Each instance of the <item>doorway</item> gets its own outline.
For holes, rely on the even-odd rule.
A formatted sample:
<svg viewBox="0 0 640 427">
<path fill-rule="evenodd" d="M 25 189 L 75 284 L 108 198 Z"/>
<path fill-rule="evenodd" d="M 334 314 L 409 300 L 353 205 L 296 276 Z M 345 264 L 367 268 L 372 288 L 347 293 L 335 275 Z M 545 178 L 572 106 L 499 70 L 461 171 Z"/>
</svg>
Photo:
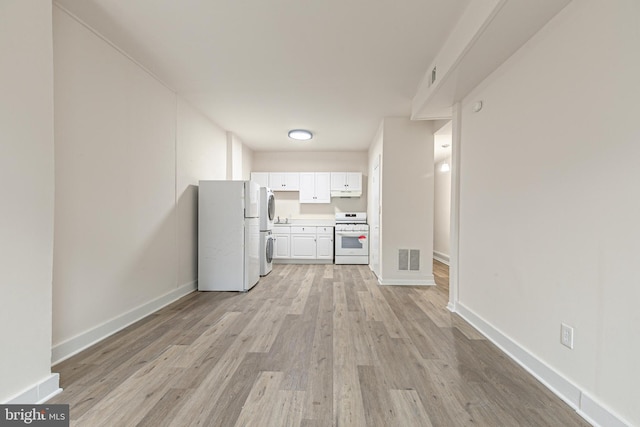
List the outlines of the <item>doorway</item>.
<svg viewBox="0 0 640 427">
<path fill-rule="evenodd" d="M 449 266 L 450 258 L 450 233 L 451 201 L 451 175 L 452 141 L 452 121 L 448 121 L 434 133 L 434 227 L 433 258 L 438 261 Z"/>
</svg>

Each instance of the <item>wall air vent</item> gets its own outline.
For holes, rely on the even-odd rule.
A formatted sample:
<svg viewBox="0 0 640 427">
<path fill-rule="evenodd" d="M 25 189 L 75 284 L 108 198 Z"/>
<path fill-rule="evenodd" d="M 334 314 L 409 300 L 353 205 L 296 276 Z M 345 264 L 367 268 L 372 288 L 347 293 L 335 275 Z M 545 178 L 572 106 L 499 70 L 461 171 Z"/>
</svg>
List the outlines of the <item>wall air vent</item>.
<svg viewBox="0 0 640 427">
<path fill-rule="evenodd" d="M 409 270 L 414 271 L 419 271 L 420 267 L 420 250 L 415 249 L 411 249 L 410 251 L 409 258 Z"/>
<path fill-rule="evenodd" d="M 409 250 L 407 249 L 400 249 L 399 252 L 398 265 L 398 269 L 404 271 L 409 270 Z"/>
<path fill-rule="evenodd" d="M 398 270 L 403 271 L 420 271 L 420 250 L 416 249 L 399 249 L 398 256 Z"/>
</svg>

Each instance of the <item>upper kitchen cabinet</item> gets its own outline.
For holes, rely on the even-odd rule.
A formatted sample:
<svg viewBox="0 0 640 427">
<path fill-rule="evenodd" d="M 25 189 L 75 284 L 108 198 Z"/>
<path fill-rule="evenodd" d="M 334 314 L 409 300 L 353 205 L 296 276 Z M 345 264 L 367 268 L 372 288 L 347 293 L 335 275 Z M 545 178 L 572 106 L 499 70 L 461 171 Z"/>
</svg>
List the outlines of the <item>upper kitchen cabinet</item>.
<svg viewBox="0 0 640 427">
<path fill-rule="evenodd" d="M 360 196 L 362 192 L 362 174 L 358 172 L 331 172 L 331 193 L 335 196 L 347 195 L 356 196 Z"/>
<path fill-rule="evenodd" d="M 310 172 L 308 173 L 299 173 L 300 180 L 299 199 L 300 203 L 331 203 L 330 178 L 330 172 Z"/>
<path fill-rule="evenodd" d="M 299 191 L 300 187 L 300 180 L 299 173 L 293 172 L 269 172 L 269 187 L 274 191 Z"/>
<path fill-rule="evenodd" d="M 261 186 L 259 187 L 269 187 L 269 172 L 251 172 L 250 176 L 250 180 L 256 182 Z"/>
</svg>

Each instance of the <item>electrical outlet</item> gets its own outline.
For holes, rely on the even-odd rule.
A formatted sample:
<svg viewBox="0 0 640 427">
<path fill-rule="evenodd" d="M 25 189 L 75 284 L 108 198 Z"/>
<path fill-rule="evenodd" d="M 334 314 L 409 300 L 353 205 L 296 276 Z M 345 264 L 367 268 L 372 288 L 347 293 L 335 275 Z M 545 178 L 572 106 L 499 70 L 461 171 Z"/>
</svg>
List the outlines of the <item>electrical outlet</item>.
<svg viewBox="0 0 640 427">
<path fill-rule="evenodd" d="M 561 344 L 569 348 L 569 349 L 573 349 L 574 345 L 573 327 L 570 326 L 563 323 L 561 323 Z"/>
</svg>

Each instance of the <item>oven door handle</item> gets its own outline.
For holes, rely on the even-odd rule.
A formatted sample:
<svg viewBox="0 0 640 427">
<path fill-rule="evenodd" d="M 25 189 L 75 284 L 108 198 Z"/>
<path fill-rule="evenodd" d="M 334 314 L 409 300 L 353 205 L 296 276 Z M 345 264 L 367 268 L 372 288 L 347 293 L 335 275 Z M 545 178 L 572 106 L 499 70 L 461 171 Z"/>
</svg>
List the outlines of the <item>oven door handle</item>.
<svg viewBox="0 0 640 427">
<path fill-rule="evenodd" d="M 367 237 L 368 232 L 343 232 L 337 231 L 336 236 L 356 237 L 364 236 Z"/>
</svg>

